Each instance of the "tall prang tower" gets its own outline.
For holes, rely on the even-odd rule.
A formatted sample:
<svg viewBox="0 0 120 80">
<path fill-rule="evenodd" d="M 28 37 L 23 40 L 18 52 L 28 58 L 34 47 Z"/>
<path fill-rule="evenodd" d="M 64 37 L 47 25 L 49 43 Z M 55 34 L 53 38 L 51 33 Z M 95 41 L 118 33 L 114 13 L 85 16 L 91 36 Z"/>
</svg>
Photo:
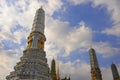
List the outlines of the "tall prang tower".
<svg viewBox="0 0 120 80">
<path fill-rule="evenodd" d="M 51 76 L 53 80 L 60 80 L 60 79 L 59 66 L 59 62 L 58 64 L 57 68 L 58 67 L 56 72 L 56 62 L 54 58 L 53 59 L 51 63 Z"/>
<path fill-rule="evenodd" d="M 51 63 L 51 76 L 53 80 L 56 80 L 56 75 L 57 77 L 56 70 L 56 65 L 54 57 Z"/>
<path fill-rule="evenodd" d="M 92 80 L 102 80 L 102 77 L 100 69 L 98 63 L 95 51 L 93 48 L 90 48 L 89 52 L 90 58 L 91 70 L 91 74 Z"/>
<path fill-rule="evenodd" d="M 113 80 L 118 80 L 120 77 L 116 66 L 113 62 L 111 65 L 111 68 L 113 76 Z"/>
<path fill-rule="evenodd" d="M 9 73 L 11 74 L 7 76 L 6 79 L 9 80 L 51 80 L 49 68 L 47 63 L 46 54 L 44 50 L 44 44 L 46 40 L 44 33 L 45 24 L 44 26 L 45 20 L 45 13 L 43 9 L 41 8 L 43 7 L 39 8 L 36 12 L 32 26 L 32 29 L 27 41 L 28 42 L 27 47 L 23 52 L 23 56 L 20 58 L 20 62 L 18 62 L 14 68 L 14 71 Z"/>
</svg>

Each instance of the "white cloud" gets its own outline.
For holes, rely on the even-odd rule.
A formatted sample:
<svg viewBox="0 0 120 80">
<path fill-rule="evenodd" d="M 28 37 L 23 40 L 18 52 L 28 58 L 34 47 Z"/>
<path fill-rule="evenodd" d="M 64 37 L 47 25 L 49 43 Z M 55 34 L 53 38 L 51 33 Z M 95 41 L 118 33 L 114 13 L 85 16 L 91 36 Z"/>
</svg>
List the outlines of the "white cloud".
<svg viewBox="0 0 120 80">
<path fill-rule="evenodd" d="M 120 49 L 119 48 L 115 48 L 110 45 L 110 43 L 104 42 L 97 42 L 99 43 L 94 43 L 93 46 L 94 49 L 95 47 L 96 53 L 100 53 L 103 57 L 110 57 L 119 53 L 120 51 Z"/>
<path fill-rule="evenodd" d="M 102 6 L 106 7 L 108 11 L 108 14 L 112 15 L 111 16 L 112 21 L 113 19 L 113 25 L 111 28 L 108 26 L 110 28 L 107 28 L 104 30 L 102 32 L 109 35 L 114 35 L 118 37 L 120 37 L 120 30 L 119 32 L 120 28 L 120 14 L 119 16 L 120 12 L 119 8 L 120 10 L 120 4 L 119 6 L 120 0 L 68 0 L 71 4 L 75 5 L 79 5 L 84 3 L 93 2 L 93 6 L 92 4 L 93 7 Z"/>
<path fill-rule="evenodd" d="M 62 0 L 48 0 L 47 3 L 47 5 L 45 5 L 45 9 L 48 14 L 49 12 L 49 15 L 52 15 L 54 12 L 59 10 L 59 8 L 60 10 L 63 4 Z"/>
<path fill-rule="evenodd" d="M 111 69 L 110 67 L 103 67 L 101 68 L 102 78 L 105 80 L 109 80 L 113 79 Z"/>
<path fill-rule="evenodd" d="M 13 33 L 14 38 L 15 36 L 16 38 L 16 43 L 19 43 L 20 44 L 22 39 L 24 39 L 25 38 L 26 40 L 29 33 L 28 34 L 27 30 L 21 29 L 16 31 Z"/>
<path fill-rule="evenodd" d="M 107 9 L 109 14 L 111 14 L 111 19 L 115 22 L 112 24 L 114 24 L 111 28 L 107 28 L 102 32 L 107 34 L 110 35 L 114 35 L 120 37 L 120 30 L 119 32 L 120 28 L 120 14 L 119 16 L 120 12 L 120 9 L 119 11 L 120 5 L 119 6 L 120 1 L 118 0 L 94 0 L 93 3 L 94 1 L 94 6 L 98 6 L 101 5 L 106 6 Z"/>
<path fill-rule="evenodd" d="M 106 33 L 108 35 L 114 35 L 118 37 L 120 37 L 120 23 L 117 24 L 113 26 L 115 27 L 110 28 L 106 28 L 106 29 L 102 31 L 102 33 Z"/>
<path fill-rule="evenodd" d="M 28 32 L 25 30 L 23 29 L 21 30 L 21 29 L 13 32 L 13 33 L 6 31 L 1 31 L 0 37 L 1 39 L 0 38 L 1 41 L 8 40 L 13 41 L 15 43 L 21 44 L 21 40 L 24 38 L 28 39 L 27 38 Z"/>
<path fill-rule="evenodd" d="M 13 64 L 14 66 L 17 60 L 18 62 L 18 50 L 1 50 L 0 48 L 0 62 L 1 60 L 0 65 L 0 69 L 1 73 L 0 74 L 0 78 L 1 80 L 5 80 L 5 78 L 9 73 L 9 72 L 13 70 Z"/>
<path fill-rule="evenodd" d="M 69 61 L 65 63 L 59 62 L 60 64 L 60 70 L 61 78 L 64 78 L 65 76 L 69 77 L 70 74 L 71 80 L 79 80 L 80 79 L 84 80 L 88 80 L 92 77 L 89 76 L 91 75 L 90 72 L 90 66 L 86 63 L 81 62 L 77 60 L 73 62 L 71 62 Z M 75 65 L 76 64 L 78 65 Z"/>
<path fill-rule="evenodd" d="M 77 5 L 89 2 L 92 0 L 66 0 L 69 2 L 74 5 Z"/>
<path fill-rule="evenodd" d="M 70 52 L 81 48 L 85 48 L 86 49 L 91 43 L 92 36 L 92 32 L 91 29 L 90 29 L 87 27 L 86 27 L 84 22 L 82 22 L 77 26 L 73 28 L 74 27 L 70 27 L 68 22 L 64 22 L 57 20 L 53 20 L 52 18 L 48 18 L 46 22 L 47 24 L 45 25 L 49 27 L 47 27 L 45 33 L 46 31 L 46 35 L 48 42 L 46 43 L 52 44 L 54 43 L 59 50 L 65 50 L 65 52 L 64 56 L 68 56 L 70 53 Z"/>
</svg>

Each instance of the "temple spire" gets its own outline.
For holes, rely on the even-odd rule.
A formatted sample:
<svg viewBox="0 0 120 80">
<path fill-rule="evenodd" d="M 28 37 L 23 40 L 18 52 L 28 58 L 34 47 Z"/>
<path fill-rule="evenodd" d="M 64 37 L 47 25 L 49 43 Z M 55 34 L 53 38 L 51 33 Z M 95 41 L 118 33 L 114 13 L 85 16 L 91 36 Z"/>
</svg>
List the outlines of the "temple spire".
<svg viewBox="0 0 120 80">
<path fill-rule="evenodd" d="M 102 80 L 102 77 L 100 69 L 98 63 L 95 51 L 93 48 L 90 48 L 89 52 L 90 58 L 91 70 L 91 74 L 92 80 Z"/>
<path fill-rule="evenodd" d="M 111 68 L 113 76 L 113 80 L 118 80 L 120 77 L 116 66 L 113 62 L 111 65 Z"/>
<path fill-rule="evenodd" d="M 56 80 L 56 66 L 55 59 L 53 57 L 51 64 L 51 77 L 54 79 L 52 80 Z"/>
<path fill-rule="evenodd" d="M 96 55 L 95 50 L 91 47 L 89 51 L 90 53 L 90 57 L 91 67 L 99 67 Z"/>
</svg>

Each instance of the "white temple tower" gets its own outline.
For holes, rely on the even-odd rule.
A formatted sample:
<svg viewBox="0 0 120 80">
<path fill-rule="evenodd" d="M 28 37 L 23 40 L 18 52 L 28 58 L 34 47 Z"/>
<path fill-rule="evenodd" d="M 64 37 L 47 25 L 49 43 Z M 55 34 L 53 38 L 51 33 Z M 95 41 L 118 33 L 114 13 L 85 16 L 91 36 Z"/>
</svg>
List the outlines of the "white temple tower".
<svg viewBox="0 0 120 80">
<path fill-rule="evenodd" d="M 36 12 L 33 23 L 31 32 L 29 36 L 28 37 L 28 41 L 27 48 L 23 51 L 23 55 L 20 59 L 20 63 L 19 61 L 15 67 L 14 66 L 14 71 L 9 73 L 11 74 L 7 76 L 6 79 L 9 80 L 49 80 L 51 79 L 50 74 L 49 68 L 47 63 L 46 54 L 44 50 L 44 44 L 46 40 L 44 33 L 45 24 L 44 26 L 45 20 L 45 13 L 43 9 L 41 8 L 39 8 Z"/>
</svg>

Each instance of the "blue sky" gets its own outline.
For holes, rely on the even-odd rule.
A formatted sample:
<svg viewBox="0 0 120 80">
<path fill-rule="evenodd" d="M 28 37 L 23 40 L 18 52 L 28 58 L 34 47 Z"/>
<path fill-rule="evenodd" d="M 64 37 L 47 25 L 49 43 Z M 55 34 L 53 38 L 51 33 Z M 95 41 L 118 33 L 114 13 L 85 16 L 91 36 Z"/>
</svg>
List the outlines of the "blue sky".
<svg viewBox="0 0 120 80">
<path fill-rule="evenodd" d="M 28 0 L 30 1 L 24 0 L 0 0 L 0 62 L 1 60 L 0 67 L 0 71 L 3 71 L 0 74 L 2 80 L 5 80 L 5 76 L 11 72 L 9 71 L 13 71 L 13 68 L 19 60 L 23 53 L 22 52 L 26 47 L 27 41 L 27 37 L 29 34 L 31 30 L 34 17 L 36 10 L 41 6 L 39 5 L 43 5 L 43 9 L 44 9 L 46 14 L 45 19 L 45 33 L 47 40 L 45 45 L 45 49 L 47 56 L 49 66 L 53 56 L 60 64 L 60 69 L 61 77 L 64 77 L 67 73 L 67 75 L 71 75 L 72 80 L 77 80 L 81 79 L 85 80 L 89 80 L 91 79 L 90 68 L 89 57 L 89 53 L 88 51 L 91 45 L 96 51 L 97 56 L 99 63 L 100 68 L 102 72 L 103 78 L 103 80 L 108 80 L 112 79 L 112 74 L 110 68 L 111 63 L 114 62 L 117 66 L 119 72 L 120 74 L 120 14 L 120 9 L 119 11 L 120 5 L 119 7 L 120 0 L 69 0 L 63 1 L 65 0 Z M 80 73 L 83 69 L 84 71 L 85 72 Z"/>
</svg>

